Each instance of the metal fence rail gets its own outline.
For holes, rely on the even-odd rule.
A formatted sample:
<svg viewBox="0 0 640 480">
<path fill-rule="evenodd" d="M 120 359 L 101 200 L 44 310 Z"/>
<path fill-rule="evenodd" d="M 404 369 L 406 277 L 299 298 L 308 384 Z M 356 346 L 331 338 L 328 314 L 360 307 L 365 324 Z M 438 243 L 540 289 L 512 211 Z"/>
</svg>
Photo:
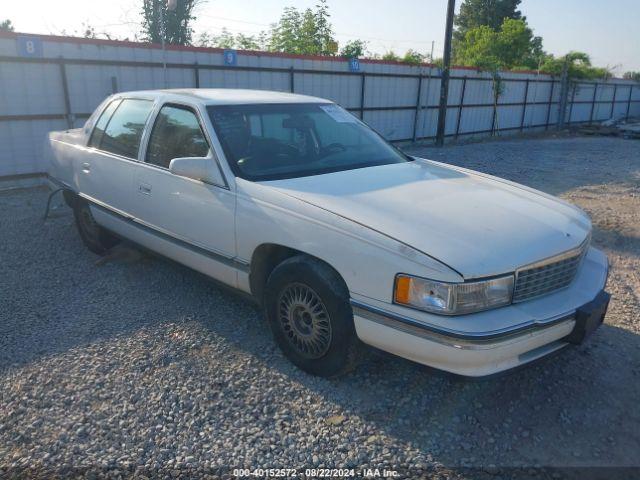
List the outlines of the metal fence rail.
<svg viewBox="0 0 640 480">
<path fill-rule="evenodd" d="M 20 130 L 23 123 L 34 125 L 49 121 L 63 122 L 64 127 L 52 126 L 47 129 L 77 127 L 105 95 L 116 92 L 122 83 L 133 84 L 135 89 L 158 88 L 156 74 L 164 66 L 173 73 L 170 86 L 195 88 L 255 85 L 259 87 L 322 96 L 334 100 L 380 131 L 389 140 L 399 142 L 434 139 L 438 107 L 436 95 L 442 75 L 435 67 L 392 66 L 385 71 L 360 71 L 338 70 L 335 65 L 343 66 L 339 60 L 330 62 L 329 67 L 295 59 L 288 62 L 292 65 L 268 66 L 254 53 L 253 64 L 226 65 L 211 61 L 180 62 L 170 61 L 52 56 L 35 58 L 6 54 L 7 49 L 0 48 L 0 90 L 5 94 L 4 101 L 0 93 L 0 144 L 4 133 L 13 129 Z M 505 90 L 496 103 L 493 98 L 492 79 L 485 74 L 466 69 L 454 69 L 451 78 L 447 120 L 446 137 L 457 139 L 462 136 L 498 135 L 504 132 L 521 132 L 531 129 L 547 130 L 558 122 L 560 101 L 560 80 L 543 74 L 505 72 L 501 80 L 505 85 Z M 565 123 L 589 123 L 614 116 L 628 117 L 640 112 L 640 88 L 628 82 L 581 82 L 569 84 Z M 18 144 L 9 131 L 7 138 L 14 148 L 0 148 L 0 176 L 44 171 L 42 158 L 26 165 L 5 159 L 21 150 L 35 156 L 42 156 L 33 148 Z M 56 106 L 35 112 L 32 105 L 21 110 L 8 96 L 16 93 L 28 98 L 33 90 L 51 96 Z M 42 143 L 46 129 L 30 132 L 35 141 Z M 79 90 L 85 90 L 85 109 L 76 106 L 83 101 Z M 109 76 L 109 91 L 104 91 L 104 74 Z M 46 86 L 35 84 L 39 73 Z M 102 86 L 101 95 L 95 88 L 96 78 Z M 257 81 L 250 75 L 240 78 L 241 74 L 255 74 Z M 20 75 L 25 81 L 15 81 Z"/>
</svg>

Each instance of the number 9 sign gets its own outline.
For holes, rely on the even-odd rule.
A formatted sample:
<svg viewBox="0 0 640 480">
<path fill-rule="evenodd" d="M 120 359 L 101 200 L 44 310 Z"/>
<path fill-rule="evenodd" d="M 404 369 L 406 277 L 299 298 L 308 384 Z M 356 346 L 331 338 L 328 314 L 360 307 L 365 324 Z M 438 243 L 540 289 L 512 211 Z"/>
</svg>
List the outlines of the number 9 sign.
<svg viewBox="0 0 640 480">
<path fill-rule="evenodd" d="M 227 65 L 236 65 L 237 63 L 237 52 L 234 50 L 229 49 L 225 49 L 223 53 L 224 64 Z"/>
<path fill-rule="evenodd" d="M 17 49 L 20 56 L 25 57 L 43 57 L 42 48 L 42 42 L 39 37 L 27 36 L 20 36 L 16 38 L 17 45 Z"/>
</svg>

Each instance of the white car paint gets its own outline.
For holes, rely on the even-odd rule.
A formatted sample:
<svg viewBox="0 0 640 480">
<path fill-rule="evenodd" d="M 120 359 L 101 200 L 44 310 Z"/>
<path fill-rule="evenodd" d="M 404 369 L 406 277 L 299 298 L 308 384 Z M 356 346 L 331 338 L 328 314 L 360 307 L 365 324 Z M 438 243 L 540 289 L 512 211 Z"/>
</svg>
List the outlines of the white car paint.
<svg viewBox="0 0 640 480">
<path fill-rule="evenodd" d="M 270 182 L 270 186 L 292 197 L 328 210 L 336 214 L 390 235 L 396 239 L 444 262 L 468 279 L 489 276 L 511 271 L 532 262 L 578 246 L 591 231 L 591 223 L 585 214 L 549 198 L 541 196 L 476 175 L 459 171 L 421 159 L 415 162 L 338 172 L 315 177 L 304 177 Z"/>
<path fill-rule="evenodd" d="M 392 297 L 395 275 L 404 273 L 446 282 L 459 282 L 475 278 L 510 273 L 523 266 L 575 248 L 590 235 L 591 222 L 581 210 L 552 197 L 511 182 L 425 160 L 276 181 L 252 182 L 234 176 L 206 112 L 207 105 L 269 103 L 308 103 L 329 101 L 306 96 L 271 92 L 203 89 L 120 93 L 112 97 L 145 98 L 155 102 L 136 159 L 126 159 L 87 147 L 87 142 L 105 100 L 82 129 L 50 133 L 51 161 L 50 179 L 91 201 L 95 220 L 108 229 L 249 294 L 252 256 L 261 245 L 274 244 L 289 247 L 319 258 L 335 268 L 347 284 L 352 299 L 357 335 L 366 343 L 410 359 L 451 372 L 473 376 L 492 374 L 522 364 L 566 346 L 562 339 L 572 330 L 574 310 L 594 298 L 604 287 L 607 276 L 607 259 L 591 246 L 570 287 L 536 299 L 478 313 L 446 317 L 393 304 Z M 220 179 L 215 185 L 182 177 L 143 162 L 150 126 L 162 105 L 170 101 L 195 108 L 213 151 L 210 167 Z M 415 329 L 392 326 L 379 319 L 389 314 L 425 327 L 432 334 L 416 334 Z M 493 338 L 497 339 L 474 344 L 473 338 Z"/>
</svg>

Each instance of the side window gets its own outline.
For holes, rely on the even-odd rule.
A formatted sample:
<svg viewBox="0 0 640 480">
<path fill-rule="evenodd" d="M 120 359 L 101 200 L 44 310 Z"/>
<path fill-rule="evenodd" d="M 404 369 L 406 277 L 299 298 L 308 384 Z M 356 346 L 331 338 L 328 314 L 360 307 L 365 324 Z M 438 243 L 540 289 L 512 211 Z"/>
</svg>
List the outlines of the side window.
<svg viewBox="0 0 640 480">
<path fill-rule="evenodd" d="M 120 103 L 120 99 L 116 99 L 110 103 L 103 111 L 95 125 L 90 138 L 89 142 L 89 146 L 98 148 L 102 140 L 103 134 L 104 136 L 104 131 L 113 113 L 116 109 Z"/>
<path fill-rule="evenodd" d="M 146 121 L 153 107 L 153 102 L 149 100 L 135 99 L 124 99 L 120 104 L 107 124 L 100 143 L 100 148 L 106 151 L 133 159 L 137 158 L 140 142 Z"/>
<path fill-rule="evenodd" d="M 209 146 L 199 124 L 196 114 L 188 108 L 171 105 L 164 105 L 158 115 L 150 137 L 146 155 L 146 162 L 163 167 L 168 168 L 172 159 L 183 157 L 206 157 L 209 152 Z"/>
</svg>

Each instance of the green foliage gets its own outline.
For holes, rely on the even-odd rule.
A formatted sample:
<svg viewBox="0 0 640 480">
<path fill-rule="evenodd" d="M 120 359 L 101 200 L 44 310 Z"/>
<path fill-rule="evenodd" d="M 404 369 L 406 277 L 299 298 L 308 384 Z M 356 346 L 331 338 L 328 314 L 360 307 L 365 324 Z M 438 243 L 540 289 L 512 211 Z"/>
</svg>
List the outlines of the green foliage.
<svg viewBox="0 0 640 480">
<path fill-rule="evenodd" d="M 338 49 L 338 45 L 333 36 L 332 26 L 329 20 L 330 16 L 328 7 L 327 0 L 319 0 L 319 2 L 316 6 L 315 19 L 316 32 L 321 48 L 321 54 L 328 55 L 335 55 Z"/>
<path fill-rule="evenodd" d="M 174 10 L 168 11 L 166 0 L 143 0 L 142 12 L 142 39 L 149 42 L 156 43 L 160 43 L 163 37 L 166 43 L 180 45 L 191 45 L 193 30 L 190 24 L 194 20 L 193 11 L 199 2 L 199 0 L 181 0 L 177 2 Z"/>
<path fill-rule="evenodd" d="M 567 68 L 568 77 L 572 79 L 607 79 L 612 76 L 611 72 L 606 68 L 596 67 L 592 66 L 589 55 L 583 52 L 577 52 L 573 51 L 562 57 L 555 57 L 552 55 L 547 55 L 544 61 L 541 65 L 541 70 L 556 76 L 561 76 L 566 62 Z"/>
<path fill-rule="evenodd" d="M 508 69 L 519 68 L 533 69 L 537 68 L 544 55 L 542 44 L 542 38 L 538 36 L 534 36 L 532 29 L 529 28 L 525 20 L 505 19 L 499 33 L 499 39 L 501 51 L 500 55 Z"/>
<path fill-rule="evenodd" d="M 460 8 L 460 12 L 455 18 L 456 28 L 454 32 L 453 51 L 454 64 L 474 66 L 482 70 L 492 72 L 495 78 L 500 70 L 517 69 L 536 69 L 560 76 L 566 60 L 569 78 L 580 79 L 607 78 L 612 76 L 609 70 L 592 66 L 588 55 L 581 52 L 571 52 L 565 56 L 557 58 L 543 51 L 541 37 L 535 36 L 526 23 L 526 19 L 517 8 L 522 0 L 464 0 Z"/>
<path fill-rule="evenodd" d="M 223 48 L 235 48 L 235 38 L 233 34 L 229 32 L 226 28 L 223 28 L 219 34 L 209 34 L 208 32 L 204 32 L 199 35 L 195 45 L 202 47 Z"/>
<path fill-rule="evenodd" d="M 625 79 L 632 80 L 638 82 L 640 82 L 640 71 L 628 71 L 623 74 L 623 78 Z"/>
<path fill-rule="evenodd" d="M 468 31 L 456 49 L 454 63 L 459 65 L 474 66 L 483 70 L 496 71 L 504 67 L 499 56 L 498 37 L 498 33 L 489 26 L 482 25 L 474 28 Z"/>
<path fill-rule="evenodd" d="M 269 50 L 290 53 L 302 53 L 303 49 L 299 42 L 303 31 L 301 29 L 302 15 L 295 7 L 286 7 L 284 10 L 278 23 L 272 25 L 269 43 Z"/>
<path fill-rule="evenodd" d="M 262 35 L 257 37 L 240 33 L 236 34 L 235 36 L 224 27 L 219 34 L 212 35 L 206 32 L 201 33 L 198 37 L 196 44 L 197 46 L 206 47 L 245 50 L 260 50 L 263 46 L 264 41 Z"/>
<path fill-rule="evenodd" d="M 522 0 L 464 0 L 460 7 L 459 14 L 455 16 L 454 47 L 454 51 L 457 47 L 457 43 L 463 40 L 468 32 L 473 29 L 483 26 L 487 26 L 496 31 L 500 29 L 505 19 L 521 20 L 527 21 L 517 9 Z"/>
<path fill-rule="evenodd" d="M 388 51 L 381 56 L 377 55 L 372 58 L 382 59 L 381 60 L 397 62 L 406 63 L 412 65 L 419 65 L 423 63 L 428 57 L 412 49 L 408 49 L 402 57 L 392 50 Z M 440 64 L 442 61 L 440 58 Z"/>
<path fill-rule="evenodd" d="M 14 31 L 14 27 L 11 20 L 7 19 L 1 22 L 0 23 L 0 31 Z"/>
<path fill-rule="evenodd" d="M 241 33 L 236 34 L 235 43 L 237 49 L 244 50 L 260 50 L 260 40 L 255 37 L 251 35 L 245 35 Z"/>
<path fill-rule="evenodd" d="M 392 50 L 388 50 L 385 54 L 382 55 L 381 59 L 387 61 L 394 61 L 398 62 L 402 59 Z"/>
<path fill-rule="evenodd" d="M 421 64 L 425 60 L 425 56 L 416 51 L 412 49 L 408 49 L 401 60 L 401 61 L 405 63 L 416 65 Z"/>
<path fill-rule="evenodd" d="M 367 46 L 367 42 L 358 39 L 349 41 L 344 45 L 340 51 L 340 56 L 350 58 L 360 58 L 364 57 Z"/>
<path fill-rule="evenodd" d="M 517 20 L 506 18 L 503 22 L 499 30 L 483 25 L 470 29 L 459 43 L 455 52 L 454 63 L 462 65 L 473 66 L 486 71 L 496 71 L 504 69 L 525 68 L 532 69 L 537 68 L 544 55 L 542 48 L 542 39 L 535 36 L 524 20 Z"/>
<path fill-rule="evenodd" d="M 296 7 L 286 7 L 283 12 L 278 22 L 272 25 L 268 45 L 269 50 L 294 54 L 319 55 L 335 55 L 338 49 L 338 45 L 334 38 L 326 0 L 319 0 L 315 10 L 309 8 L 301 12 Z"/>
<path fill-rule="evenodd" d="M 431 64 L 441 69 L 443 68 L 444 62 L 442 57 L 436 57 L 430 61 Z"/>
</svg>

